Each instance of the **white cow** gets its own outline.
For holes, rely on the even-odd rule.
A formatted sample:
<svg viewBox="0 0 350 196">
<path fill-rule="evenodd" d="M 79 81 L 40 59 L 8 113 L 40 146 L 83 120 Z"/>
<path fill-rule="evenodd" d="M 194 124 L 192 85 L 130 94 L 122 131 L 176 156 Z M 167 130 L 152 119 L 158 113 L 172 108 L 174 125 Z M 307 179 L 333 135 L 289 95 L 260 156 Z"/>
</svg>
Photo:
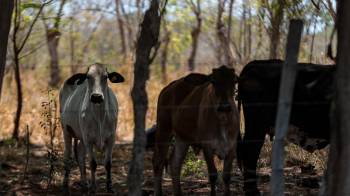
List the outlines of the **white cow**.
<svg viewBox="0 0 350 196">
<path fill-rule="evenodd" d="M 65 82 L 60 92 L 60 105 L 61 123 L 63 128 L 65 148 L 64 153 L 65 174 L 63 184 L 64 189 L 68 192 L 69 180 L 69 176 L 71 165 L 72 139 L 79 140 L 78 146 L 75 145 L 75 150 L 77 150 L 77 156 L 81 177 L 81 183 L 83 188 L 87 188 L 87 184 L 85 162 L 86 151 L 90 157 L 91 175 L 91 180 L 90 191 L 94 192 L 96 188 L 95 177 L 95 173 L 97 165 L 94 150 L 94 146 L 99 150 L 103 150 L 105 154 L 105 167 L 107 176 L 106 183 L 106 188 L 108 192 L 113 192 L 111 178 L 112 150 L 114 146 L 118 112 L 118 105 L 117 100 L 113 92 L 108 86 L 107 79 L 114 83 L 119 83 L 124 81 L 123 76 L 116 72 L 108 73 L 106 68 L 103 64 L 96 63 L 88 67 L 87 73 L 79 73 L 72 76 Z"/>
</svg>

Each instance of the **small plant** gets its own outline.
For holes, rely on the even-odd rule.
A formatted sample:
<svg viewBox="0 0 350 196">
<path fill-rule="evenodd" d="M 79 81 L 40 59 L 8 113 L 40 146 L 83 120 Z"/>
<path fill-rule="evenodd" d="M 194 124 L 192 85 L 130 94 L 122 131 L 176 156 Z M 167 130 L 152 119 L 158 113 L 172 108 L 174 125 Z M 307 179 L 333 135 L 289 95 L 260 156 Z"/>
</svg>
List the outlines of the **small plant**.
<svg viewBox="0 0 350 196">
<path fill-rule="evenodd" d="M 182 171 L 182 176 L 187 176 L 200 177 L 204 177 L 203 167 L 205 166 L 205 161 L 202 160 L 197 157 L 192 148 L 190 148 L 185 159 Z"/>
<path fill-rule="evenodd" d="M 47 178 L 47 185 L 46 190 L 48 191 L 51 185 L 54 174 L 55 176 L 56 170 L 56 166 L 58 162 L 58 152 L 56 148 L 55 149 L 56 134 L 57 128 L 59 124 L 59 121 L 57 113 L 57 103 L 54 96 L 53 92 L 50 88 L 47 92 L 48 101 L 43 101 L 41 104 L 42 109 L 41 116 L 43 120 L 40 122 L 40 126 L 44 129 L 45 133 L 45 134 L 49 136 L 49 142 L 46 144 L 47 148 L 47 163 L 49 167 L 49 170 Z"/>
</svg>

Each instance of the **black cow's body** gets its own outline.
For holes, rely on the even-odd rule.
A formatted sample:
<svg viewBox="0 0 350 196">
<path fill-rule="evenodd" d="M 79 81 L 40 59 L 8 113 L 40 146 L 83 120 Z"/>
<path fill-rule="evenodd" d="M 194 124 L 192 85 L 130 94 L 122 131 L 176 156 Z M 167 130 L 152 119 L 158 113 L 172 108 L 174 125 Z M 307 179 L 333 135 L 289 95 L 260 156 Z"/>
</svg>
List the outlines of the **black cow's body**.
<svg viewBox="0 0 350 196">
<path fill-rule="evenodd" d="M 264 60 L 260 61 L 253 61 L 246 65 L 242 71 L 240 76 L 238 89 L 239 91 L 238 99 L 242 104 L 245 121 L 245 133 L 241 145 L 239 145 L 238 154 L 242 160 L 245 183 L 244 188 L 247 195 L 254 195 L 259 194 L 257 187 L 257 183 L 256 168 L 261 148 L 264 142 L 265 136 L 275 124 L 279 88 L 283 62 L 279 60 Z M 298 72 L 295 85 L 290 124 L 296 127 L 309 138 L 318 139 L 323 139 L 323 142 L 317 144 L 317 149 L 323 148 L 328 144 L 330 123 L 329 119 L 330 107 L 330 99 L 332 94 L 334 66 L 326 65 L 304 64 L 300 63 L 298 66 Z"/>
</svg>

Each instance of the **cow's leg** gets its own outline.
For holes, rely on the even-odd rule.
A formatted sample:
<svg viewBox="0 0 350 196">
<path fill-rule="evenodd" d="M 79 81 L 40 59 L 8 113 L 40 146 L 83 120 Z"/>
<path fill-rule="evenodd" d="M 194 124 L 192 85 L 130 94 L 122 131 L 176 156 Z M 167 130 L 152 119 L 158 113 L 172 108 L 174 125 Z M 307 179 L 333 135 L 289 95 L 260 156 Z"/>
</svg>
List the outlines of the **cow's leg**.
<svg viewBox="0 0 350 196">
<path fill-rule="evenodd" d="M 158 130 L 157 130 L 155 142 L 155 147 L 153 156 L 153 160 L 154 182 L 154 186 L 155 196 L 161 196 L 162 194 L 162 180 L 163 170 L 166 163 L 168 154 L 168 150 L 171 140 L 171 133 L 169 129 L 160 129 Z"/>
<path fill-rule="evenodd" d="M 209 178 L 210 183 L 211 187 L 211 196 L 215 196 L 216 194 L 216 183 L 218 174 L 217 171 L 214 161 L 214 156 L 211 149 L 208 149 L 204 148 L 203 151 L 204 157 L 207 165 Z"/>
<path fill-rule="evenodd" d="M 183 163 L 185 157 L 189 147 L 189 145 L 184 142 L 180 139 L 177 138 L 175 144 L 175 148 L 171 156 L 172 161 L 170 163 L 170 167 L 172 180 L 173 186 L 174 195 L 177 196 L 181 196 L 182 194 L 180 182 L 181 167 Z"/>
<path fill-rule="evenodd" d="M 242 145 L 243 166 L 244 180 L 244 190 L 247 195 L 261 195 L 257 187 L 257 176 L 256 171 L 257 167 L 257 163 L 260 153 L 262 147 L 265 139 L 266 129 L 264 131 L 264 126 L 261 126 L 255 122 L 250 122 L 246 120 L 245 129 L 245 133 Z"/>
<path fill-rule="evenodd" d="M 230 184 L 231 180 L 232 166 L 234 158 L 235 158 L 236 150 L 235 148 L 234 148 L 230 150 L 228 155 L 225 157 L 224 164 L 223 175 L 223 179 L 225 186 L 225 193 L 223 193 L 227 196 L 230 195 Z"/>
<path fill-rule="evenodd" d="M 111 175 L 112 159 L 112 155 L 114 143 L 114 137 L 113 137 L 107 141 L 105 153 L 105 161 L 106 179 L 106 189 L 108 193 L 114 193 L 114 191 L 112 185 Z"/>
<path fill-rule="evenodd" d="M 64 151 L 64 168 L 65 172 L 63 182 L 63 188 L 65 192 L 69 192 L 69 178 L 70 172 L 72 165 L 72 156 L 71 158 L 72 150 L 72 138 L 70 134 L 68 133 L 66 129 L 65 129 L 63 133 L 64 133 L 64 146 L 65 144 Z"/>
<path fill-rule="evenodd" d="M 85 163 L 86 151 L 85 146 L 82 141 L 79 141 L 78 146 L 77 153 L 77 157 L 80 171 L 81 179 L 81 184 L 80 182 L 81 188 L 85 191 L 86 191 L 88 187 L 88 185 L 86 177 L 86 167 Z"/>
<path fill-rule="evenodd" d="M 90 191 L 91 192 L 95 192 L 96 190 L 96 185 L 95 174 L 97 166 L 97 164 L 95 154 L 93 150 L 93 145 L 91 144 L 90 143 L 87 147 L 89 153 L 90 161 L 91 178 Z"/>
</svg>

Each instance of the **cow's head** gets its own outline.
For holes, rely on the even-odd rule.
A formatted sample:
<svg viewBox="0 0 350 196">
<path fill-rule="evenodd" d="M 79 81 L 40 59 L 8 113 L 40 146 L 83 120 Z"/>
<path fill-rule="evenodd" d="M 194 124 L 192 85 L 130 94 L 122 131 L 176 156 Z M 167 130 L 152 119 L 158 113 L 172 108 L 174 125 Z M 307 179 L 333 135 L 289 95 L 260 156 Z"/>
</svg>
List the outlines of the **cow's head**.
<svg viewBox="0 0 350 196">
<path fill-rule="evenodd" d="M 114 72 L 108 73 L 106 68 L 105 65 L 99 63 L 95 63 L 95 64 L 89 66 L 89 67 L 86 73 L 79 73 L 72 76 L 67 80 L 67 84 L 71 85 L 75 85 L 75 84 L 79 85 L 83 83 L 85 81 L 87 81 L 88 88 L 90 96 L 90 101 L 95 104 L 102 103 L 104 100 L 104 93 L 108 85 L 107 83 L 107 79 L 108 79 L 113 83 L 119 83 L 124 82 L 124 77 L 120 74 L 116 72 Z"/>
<path fill-rule="evenodd" d="M 225 66 L 220 67 L 212 70 L 212 74 L 210 76 L 210 80 L 213 85 L 215 93 L 216 106 L 216 111 L 220 114 L 228 113 L 232 111 L 232 104 L 234 96 L 235 90 L 235 86 L 237 82 L 237 74 L 236 76 L 235 71 L 233 68 L 229 68 Z"/>
<path fill-rule="evenodd" d="M 235 88 L 238 78 L 233 68 L 229 68 L 225 66 L 220 67 L 212 70 L 212 74 L 210 76 L 210 81 L 212 84 L 215 93 L 213 93 L 214 112 L 217 117 L 218 122 L 220 127 L 218 131 L 221 133 L 217 135 L 219 137 L 217 138 L 218 144 L 216 144 L 216 154 L 222 157 L 227 153 L 227 151 L 230 147 L 230 140 L 229 133 L 233 115 L 233 110 L 235 106 L 234 99 Z"/>
</svg>

